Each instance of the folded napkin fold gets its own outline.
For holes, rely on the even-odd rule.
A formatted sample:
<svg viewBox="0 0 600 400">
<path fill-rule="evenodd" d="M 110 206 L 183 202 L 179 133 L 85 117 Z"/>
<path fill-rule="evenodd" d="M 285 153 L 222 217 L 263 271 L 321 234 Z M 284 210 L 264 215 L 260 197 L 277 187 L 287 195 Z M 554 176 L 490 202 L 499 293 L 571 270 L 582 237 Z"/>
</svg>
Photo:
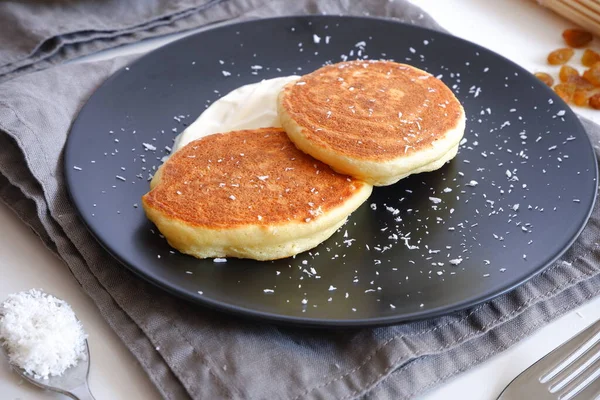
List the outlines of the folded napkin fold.
<svg viewBox="0 0 600 400">
<path fill-rule="evenodd" d="M 600 235 L 600 210 L 596 207 L 581 237 L 558 262 L 519 288 L 477 307 L 434 319 L 373 329 L 324 331 L 282 327 L 235 318 L 186 303 L 167 294 L 131 274 L 101 248 L 82 224 L 67 196 L 62 167 L 62 153 L 72 119 L 91 94 L 114 71 L 131 61 L 132 57 L 92 63 L 59 65 L 37 73 L 23 74 L 84 54 L 147 37 L 226 20 L 303 13 L 320 13 L 382 16 L 439 29 L 433 20 L 409 3 L 398 0 L 331 1 L 303 0 L 292 2 L 281 0 L 163 1 L 126 2 L 116 1 L 45 2 L 30 16 L 34 1 L 0 4 L 0 79 L 6 81 L 0 85 L 0 198 L 26 222 L 52 251 L 62 258 L 86 293 L 92 298 L 101 313 L 135 356 L 166 399 L 295 399 L 410 398 L 502 351 L 550 321 L 600 293 L 600 252 L 595 239 Z M 600 126 L 582 121 L 595 144 L 600 138 Z M 7 27 L 7 18 L 19 22 Z"/>
<path fill-rule="evenodd" d="M 139 1 L 133 0 L 126 1 L 114 0 L 100 2 L 87 0 L 72 2 L 54 1 L 0 2 L 0 80 L 6 80 L 15 75 L 40 69 L 83 55 L 109 48 L 173 32 L 177 32 L 204 24 L 231 18 L 231 14 L 218 7 L 212 7 L 223 0 L 174 1 L 150 0 Z"/>
<path fill-rule="evenodd" d="M 0 82 L 13 78 L 18 75 L 46 68 L 59 63 L 103 50 L 163 35 L 241 18 L 250 18 L 309 13 L 366 15 L 370 14 L 401 18 L 405 21 L 422 19 L 424 15 L 418 8 L 409 6 L 400 0 L 393 4 L 393 0 L 385 1 L 376 0 L 372 3 L 367 0 L 354 2 L 350 0 L 307 1 L 257 0 L 112 0 L 100 2 L 93 0 L 63 1 L 59 0 L 45 1 L 28 0 L 20 2 L 0 2 Z M 419 24 L 430 27 L 439 27 L 434 21 L 428 18 Z"/>
</svg>

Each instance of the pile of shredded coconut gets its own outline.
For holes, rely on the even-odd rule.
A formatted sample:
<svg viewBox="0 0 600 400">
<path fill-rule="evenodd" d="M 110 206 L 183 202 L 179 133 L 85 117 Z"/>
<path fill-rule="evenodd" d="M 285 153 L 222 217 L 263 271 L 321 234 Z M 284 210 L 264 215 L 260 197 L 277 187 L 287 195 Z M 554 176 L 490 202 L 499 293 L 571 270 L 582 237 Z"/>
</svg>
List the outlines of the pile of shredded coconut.
<svg viewBox="0 0 600 400">
<path fill-rule="evenodd" d="M 86 357 L 86 335 L 81 324 L 77 319 L 71 307 L 65 302 L 35 289 L 9 295 L 8 299 L 0 306 L 0 340 L 7 350 L 10 363 L 21 368 L 34 377 L 46 379 L 50 376 L 62 375 L 64 371 Z"/>
</svg>

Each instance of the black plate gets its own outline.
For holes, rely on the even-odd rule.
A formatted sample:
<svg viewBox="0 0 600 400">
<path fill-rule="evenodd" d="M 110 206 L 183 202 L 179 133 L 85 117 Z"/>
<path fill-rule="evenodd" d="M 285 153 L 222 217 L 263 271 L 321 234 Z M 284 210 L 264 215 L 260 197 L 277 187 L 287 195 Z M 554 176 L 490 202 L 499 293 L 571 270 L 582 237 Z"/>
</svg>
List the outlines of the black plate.
<svg viewBox="0 0 600 400">
<path fill-rule="evenodd" d="M 585 132 L 570 108 L 528 72 L 497 54 L 468 42 L 430 30 L 379 19 L 324 16 L 280 18 L 248 22 L 199 33 L 152 52 L 111 77 L 93 94 L 73 125 L 66 148 L 65 173 L 73 201 L 90 230 L 112 254 L 135 273 L 174 294 L 206 306 L 274 321 L 311 325 L 376 325 L 435 316 L 478 304 L 519 285 L 552 263 L 572 244 L 586 222 L 595 200 L 597 171 L 595 155 Z M 194 120 L 210 102 L 241 85 L 278 76 L 307 73 L 326 63 L 366 56 L 407 62 L 441 77 L 455 92 L 465 107 L 468 119 L 465 140 L 456 159 L 438 171 L 410 177 L 393 186 L 375 189 L 371 199 L 352 215 L 346 226 L 319 247 L 293 258 L 270 262 L 229 259 L 226 263 L 200 260 L 174 252 L 146 220 L 139 199 L 148 189 L 148 176 L 161 161 L 176 134 Z"/>
</svg>

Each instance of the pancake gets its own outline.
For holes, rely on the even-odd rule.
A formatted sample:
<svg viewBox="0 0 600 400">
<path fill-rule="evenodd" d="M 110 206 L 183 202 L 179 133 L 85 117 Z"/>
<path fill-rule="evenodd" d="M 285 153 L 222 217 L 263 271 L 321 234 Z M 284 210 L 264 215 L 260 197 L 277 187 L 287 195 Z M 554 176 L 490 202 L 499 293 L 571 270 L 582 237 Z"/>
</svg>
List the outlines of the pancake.
<svg viewBox="0 0 600 400">
<path fill-rule="evenodd" d="M 328 166 L 298 150 L 281 128 L 265 128 L 210 135 L 190 143 L 172 155 L 158 170 L 151 183 L 151 191 L 142 197 L 142 203 L 148 217 L 166 238 L 171 246 L 182 252 L 199 258 L 216 257 L 233 257 L 269 260 L 288 257 L 312 248 L 327 239 L 346 221 L 347 217 L 369 197 L 372 186 L 356 179 L 335 172 Z"/>
<path fill-rule="evenodd" d="M 411 66 L 388 61 L 351 61 L 326 66 L 302 77 L 298 81 L 287 84 L 278 96 L 278 111 L 281 123 L 289 137 L 299 149 L 329 165 L 335 170 L 377 186 L 390 185 L 411 174 L 435 170 L 455 156 L 465 128 L 465 114 L 463 108 L 452 92 L 442 81 L 423 71 Z"/>
</svg>

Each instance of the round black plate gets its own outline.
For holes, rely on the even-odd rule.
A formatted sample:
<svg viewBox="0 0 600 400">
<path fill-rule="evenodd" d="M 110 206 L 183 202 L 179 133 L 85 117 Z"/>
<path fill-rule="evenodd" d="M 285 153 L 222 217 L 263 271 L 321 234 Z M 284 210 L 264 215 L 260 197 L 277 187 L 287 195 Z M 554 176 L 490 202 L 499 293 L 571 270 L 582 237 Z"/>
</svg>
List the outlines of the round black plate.
<svg viewBox="0 0 600 400">
<path fill-rule="evenodd" d="M 328 16 L 274 18 L 232 25 L 196 34 L 154 51 L 113 75 L 91 97 L 72 126 L 65 154 L 65 171 L 71 197 L 90 230 L 119 261 L 143 278 L 175 294 L 200 304 L 273 321 L 310 325 L 376 325 L 435 316 L 480 303 L 517 286 L 548 266 L 572 244 L 587 220 L 595 199 L 597 173 L 596 160 L 591 144 L 577 118 L 561 100 L 525 70 L 491 51 L 445 34 L 385 20 Z M 230 259 L 225 263 L 200 260 L 174 252 L 145 217 L 139 199 L 149 188 L 148 178 L 167 153 L 175 137 L 213 101 L 241 85 L 278 76 L 308 73 L 328 62 L 368 57 L 404 61 L 442 78 L 463 103 L 468 119 L 465 137 L 457 157 L 440 170 L 411 177 L 392 186 L 375 189 L 373 195 L 332 238 L 311 251 L 292 258 L 269 262 Z"/>
</svg>

